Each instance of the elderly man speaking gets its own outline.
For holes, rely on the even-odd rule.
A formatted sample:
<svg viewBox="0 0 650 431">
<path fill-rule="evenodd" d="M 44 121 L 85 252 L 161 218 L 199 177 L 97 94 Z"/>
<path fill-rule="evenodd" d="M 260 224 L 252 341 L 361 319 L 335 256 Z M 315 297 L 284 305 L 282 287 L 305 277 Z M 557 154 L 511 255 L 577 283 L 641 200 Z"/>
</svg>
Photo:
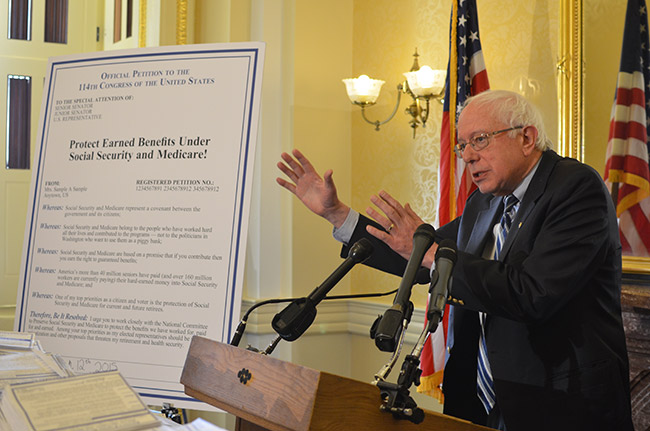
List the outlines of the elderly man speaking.
<svg viewBox="0 0 650 431">
<path fill-rule="evenodd" d="M 632 430 L 627 353 L 620 306 L 621 248 L 615 211 L 606 187 L 596 171 L 576 160 L 561 157 L 551 150 L 538 110 L 519 94 L 505 91 L 488 91 L 468 99 L 458 119 L 458 141 L 453 150 L 464 161 L 478 190 L 469 196 L 463 215 L 436 230 L 436 241 L 424 257 L 423 267 L 432 268 L 438 241 L 449 238 L 458 244 L 458 257 L 450 290 L 452 309 L 449 352 L 444 374 L 445 413 L 491 427 L 510 431 L 555 430 Z M 334 237 L 344 243 L 343 256 L 347 246 L 366 236 L 375 242 L 375 252 L 366 264 L 401 276 L 411 252 L 413 234 L 422 221 L 408 204 L 403 205 L 383 190 L 369 200 L 379 209 L 368 208 L 368 218 L 351 209 L 338 199 L 331 169 L 320 176 L 305 156 L 295 149 L 292 156 L 283 152 L 278 168 L 290 179 L 277 178 L 280 185 L 295 194 L 310 210 L 333 223 Z"/>
</svg>

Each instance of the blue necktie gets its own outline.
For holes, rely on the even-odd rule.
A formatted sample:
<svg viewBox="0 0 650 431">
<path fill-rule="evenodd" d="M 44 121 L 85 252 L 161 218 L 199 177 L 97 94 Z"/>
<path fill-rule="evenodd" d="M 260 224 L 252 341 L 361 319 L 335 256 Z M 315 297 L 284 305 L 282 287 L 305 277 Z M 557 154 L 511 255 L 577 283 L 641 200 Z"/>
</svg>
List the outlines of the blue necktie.
<svg viewBox="0 0 650 431">
<path fill-rule="evenodd" d="M 486 313 L 479 312 L 480 327 L 477 378 L 477 393 L 487 412 L 489 414 L 496 402 L 492 376 L 487 354 L 487 350 L 485 336 L 485 327 Z M 512 221 L 518 208 L 518 199 L 513 195 L 507 195 L 504 201 L 505 205 L 504 211 L 497 229 L 495 248 L 493 259 L 498 260 L 501 249 L 512 224 Z"/>
</svg>

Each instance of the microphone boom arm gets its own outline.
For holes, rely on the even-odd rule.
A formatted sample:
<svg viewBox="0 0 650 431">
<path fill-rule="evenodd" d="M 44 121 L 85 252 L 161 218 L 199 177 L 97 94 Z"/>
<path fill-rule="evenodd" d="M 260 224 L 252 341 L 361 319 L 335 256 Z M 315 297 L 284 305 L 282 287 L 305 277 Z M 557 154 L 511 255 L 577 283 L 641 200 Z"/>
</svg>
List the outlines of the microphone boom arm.
<svg viewBox="0 0 650 431">
<path fill-rule="evenodd" d="M 443 240 L 440 244 L 436 253 L 436 270 L 431 282 L 429 291 L 430 295 L 426 315 L 428 321 L 420 335 L 411 353 L 405 357 L 397 383 L 391 383 L 378 379 L 374 382 L 379 388 L 383 404 L 379 407 L 383 411 L 390 412 L 396 419 L 405 419 L 418 424 L 424 419 L 424 412 L 417 405 L 408 391 L 412 384 L 419 385 L 422 371 L 419 367 L 421 354 L 428 336 L 435 331 L 443 317 L 453 270 L 456 260 L 456 245 L 450 240 Z M 389 365 L 394 366 L 394 361 Z M 384 368 L 378 374 L 382 373 Z"/>
<path fill-rule="evenodd" d="M 395 418 L 408 420 L 417 424 L 421 423 L 424 417 L 424 413 L 410 395 L 409 389 L 414 383 L 417 387 L 420 383 L 421 370 L 419 369 L 420 357 L 430 329 L 432 325 L 426 325 L 419 337 L 415 345 L 410 354 L 405 357 L 399 376 L 396 383 L 385 382 L 385 378 L 391 370 L 394 365 L 401 350 L 406 327 L 402 332 L 399 347 L 389 363 L 385 365 L 375 376 L 374 384 L 380 389 L 380 394 L 382 401 L 381 410 L 392 414 Z"/>
</svg>

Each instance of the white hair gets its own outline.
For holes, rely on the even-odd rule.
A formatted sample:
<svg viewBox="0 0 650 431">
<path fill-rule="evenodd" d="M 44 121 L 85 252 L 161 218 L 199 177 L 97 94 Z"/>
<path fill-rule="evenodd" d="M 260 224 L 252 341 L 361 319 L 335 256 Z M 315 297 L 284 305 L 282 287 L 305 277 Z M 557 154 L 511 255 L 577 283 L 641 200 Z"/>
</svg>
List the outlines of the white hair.
<svg viewBox="0 0 650 431">
<path fill-rule="evenodd" d="M 538 133 L 535 144 L 538 149 L 544 151 L 551 147 L 551 142 L 545 131 L 542 116 L 538 108 L 518 93 L 504 90 L 488 90 L 469 98 L 463 103 L 462 110 L 470 104 L 482 107 L 487 106 L 495 119 L 513 127 L 524 126 L 533 126 L 537 129 Z M 510 133 L 515 134 L 516 130 Z"/>
</svg>

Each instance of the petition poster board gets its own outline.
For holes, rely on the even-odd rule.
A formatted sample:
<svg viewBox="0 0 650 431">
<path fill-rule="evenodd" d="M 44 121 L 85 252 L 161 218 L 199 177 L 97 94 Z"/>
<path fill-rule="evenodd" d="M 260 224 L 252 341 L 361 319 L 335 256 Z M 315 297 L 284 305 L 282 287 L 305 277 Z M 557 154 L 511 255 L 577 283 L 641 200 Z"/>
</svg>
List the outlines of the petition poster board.
<svg viewBox="0 0 650 431">
<path fill-rule="evenodd" d="M 167 401 L 184 408 L 207 408 L 184 394 L 179 381 L 191 337 L 195 334 L 228 342 L 239 320 L 246 239 L 260 101 L 264 52 L 264 43 L 240 43 L 165 47 L 94 53 L 50 59 L 44 88 L 25 237 L 15 323 L 17 331 L 34 332 L 46 350 L 61 355 L 75 372 L 119 370 L 148 403 L 158 406 Z"/>
</svg>

